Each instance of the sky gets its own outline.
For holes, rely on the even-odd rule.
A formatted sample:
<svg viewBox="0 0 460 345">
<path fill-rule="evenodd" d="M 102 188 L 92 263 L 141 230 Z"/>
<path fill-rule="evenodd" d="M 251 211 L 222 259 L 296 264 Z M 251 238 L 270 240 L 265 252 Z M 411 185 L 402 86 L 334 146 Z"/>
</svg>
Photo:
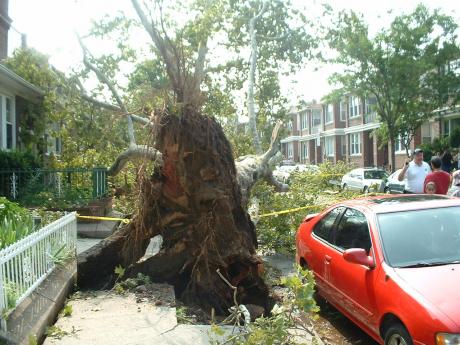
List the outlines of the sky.
<svg viewBox="0 0 460 345">
<path fill-rule="evenodd" d="M 83 35 L 91 26 L 92 21 L 100 19 L 106 14 L 113 14 L 122 11 L 131 17 L 136 16 L 129 0 L 9 0 L 9 15 L 13 21 L 9 36 L 10 52 L 20 45 L 20 33 L 26 33 L 28 45 L 50 56 L 50 62 L 60 70 L 67 72 L 81 64 L 82 57 L 81 50 L 75 37 L 76 31 Z M 363 13 L 369 24 L 369 28 L 371 32 L 388 25 L 391 21 L 392 16 L 412 11 L 418 3 L 422 2 L 430 8 L 441 8 L 444 13 L 452 15 L 460 23 L 460 5 L 459 0 L 386 0 L 382 1 L 370 0 L 329 0 L 329 4 L 336 9 L 350 9 Z M 321 65 L 317 63 L 307 63 L 307 66 L 294 75 L 282 78 L 282 90 L 294 106 L 298 99 L 308 101 L 314 99 L 319 100 L 333 89 L 326 80 L 338 67 Z M 144 47 L 148 41 L 147 34 L 137 34 L 130 43 L 135 47 Z M 294 4 L 301 4 L 307 7 L 316 7 L 320 2 L 316 0 L 293 0 Z M 102 51 L 110 46 L 110 42 L 104 41 L 99 41 L 96 47 L 89 48 Z M 391 15 L 386 12 L 393 10 Z"/>
</svg>

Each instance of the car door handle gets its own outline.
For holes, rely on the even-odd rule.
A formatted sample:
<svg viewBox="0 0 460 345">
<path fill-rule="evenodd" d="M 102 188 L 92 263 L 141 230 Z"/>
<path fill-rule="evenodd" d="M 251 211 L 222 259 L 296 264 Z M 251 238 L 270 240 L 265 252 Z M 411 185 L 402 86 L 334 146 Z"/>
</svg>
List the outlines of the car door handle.
<svg viewBox="0 0 460 345">
<path fill-rule="evenodd" d="M 330 263 L 332 258 L 330 256 L 326 255 L 325 256 L 325 262 L 329 263 L 329 261 Z"/>
</svg>

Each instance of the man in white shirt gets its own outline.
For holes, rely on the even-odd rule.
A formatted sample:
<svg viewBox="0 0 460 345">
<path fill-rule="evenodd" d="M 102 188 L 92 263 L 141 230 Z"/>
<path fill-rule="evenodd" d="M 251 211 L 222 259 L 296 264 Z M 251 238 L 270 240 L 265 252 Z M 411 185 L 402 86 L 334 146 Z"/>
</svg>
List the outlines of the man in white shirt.
<svg viewBox="0 0 460 345">
<path fill-rule="evenodd" d="M 405 187 L 405 193 L 412 194 L 420 194 L 424 193 L 424 184 L 425 178 L 430 171 L 431 173 L 431 169 L 427 162 L 423 162 L 423 150 L 419 148 L 416 148 L 413 154 L 413 160 L 406 159 L 405 164 L 398 176 L 398 180 L 401 181 L 406 180 Z"/>
</svg>

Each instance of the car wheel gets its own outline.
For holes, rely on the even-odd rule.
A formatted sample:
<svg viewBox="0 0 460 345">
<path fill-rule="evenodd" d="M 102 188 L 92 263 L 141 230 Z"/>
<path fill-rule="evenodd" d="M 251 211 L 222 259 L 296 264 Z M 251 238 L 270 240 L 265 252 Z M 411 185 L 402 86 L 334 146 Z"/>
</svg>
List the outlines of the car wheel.
<svg viewBox="0 0 460 345">
<path fill-rule="evenodd" d="M 391 194 L 391 191 L 389 187 L 385 187 L 384 189 L 384 193 L 387 194 Z"/>
<path fill-rule="evenodd" d="M 350 190 L 349 189 L 346 183 L 345 182 L 342 186 L 342 190 L 346 191 Z"/>
<path fill-rule="evenodd" d="M 413 345 L 412 339 L 411 338 L 407 330 L 402 324 L 397 323 L 389 327 L 385 335 L 385 340 L 384 344 L 387 345 Z"/>
<path fill-rule="evenodd" d="M 363 190 L 363 194 L 365 194 L 369 192 L 368 187 L 366 186 L 364 186 Z"/>
</svg>

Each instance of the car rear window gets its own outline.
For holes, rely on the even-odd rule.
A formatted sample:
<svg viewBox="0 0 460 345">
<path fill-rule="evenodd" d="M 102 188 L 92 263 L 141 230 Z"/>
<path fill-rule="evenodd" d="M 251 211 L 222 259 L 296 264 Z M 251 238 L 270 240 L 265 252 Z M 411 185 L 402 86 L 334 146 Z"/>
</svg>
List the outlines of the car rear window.
<svg viewBox="0 0 460 345">
<path fill-rule="evenodd" d="M 325 215 L 315 226 L 312 232 L 317 236 L 326 241 L 329 242 L 331 241 L 331 235 L 335 222 L 336 224 L 337 217 L 346 209 L 343 207 L 337 207 Z"/>
<path fill-rule="evenodd" d="M 367 179 L 383 179 L 387 177 L 388 177 L 388 173 L 382 170 L 372 170 L 370 171 L 364 171 L 364 178 Z"/>
<path fill-rule="evenodd" d="M 378 216 L 379 233 L 381 238 L 386 262 L 393 267 L 401 267 L 414 265 L 422 263 L 428 264 L 433 263 L 440 263 L 455 262 L 460 260 L 460 207 L 451 207 L 437 208 L 380 214 Z"/>
</svg>

